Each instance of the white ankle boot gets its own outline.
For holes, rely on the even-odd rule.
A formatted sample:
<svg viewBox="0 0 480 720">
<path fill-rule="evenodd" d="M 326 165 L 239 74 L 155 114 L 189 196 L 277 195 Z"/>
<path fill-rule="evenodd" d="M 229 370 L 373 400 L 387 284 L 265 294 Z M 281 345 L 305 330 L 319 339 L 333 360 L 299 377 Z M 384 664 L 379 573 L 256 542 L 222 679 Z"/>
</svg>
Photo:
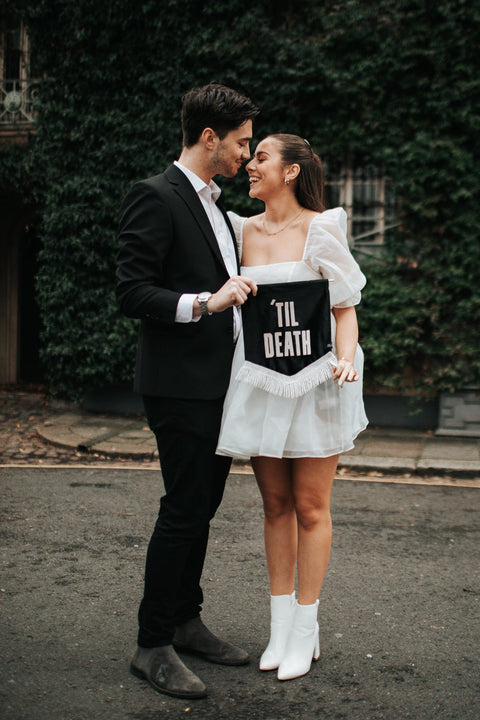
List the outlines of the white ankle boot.
<svg viewBox="0 0 480 720">
<path fill-rule="evenodd" d="M 317 621 L 318 599 L 313 605 L 304 605 L 296 604 L 292 627 L 288 639 L 284 656 L 280 664 L 277 676 L 279 680 L 287 680 L 305 675 L 310 669 L 312 659 L 316 660 L 320 657 L 319 628 Z"/>
<path fill-rule="evenodd" d="M 272 670 L 278 668 L 283 657 L 295 610 L 295 591 L 290 595 L 283 595 L 271 596 L 270 602 L 271 608 L 271 630 L 270 639 L 267 647 L 261 657 L 259 666 L 261 671 Z"/>
</svg>

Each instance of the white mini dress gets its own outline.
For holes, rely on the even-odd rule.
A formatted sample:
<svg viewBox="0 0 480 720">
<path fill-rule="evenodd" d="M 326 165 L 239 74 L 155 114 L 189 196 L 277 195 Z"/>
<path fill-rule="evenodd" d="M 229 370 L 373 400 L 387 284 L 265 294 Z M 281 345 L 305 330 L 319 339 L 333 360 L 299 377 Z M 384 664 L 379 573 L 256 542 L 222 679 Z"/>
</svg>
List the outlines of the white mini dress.
<svg viewBox="0 0 480 720">
<path fill-rule="evenodd" d="M 284 397 L 270 393 L 243 381 L 237 381 L 236 376 L 244 360 L 243 337 L 241 333 L 236 345 L 229 388 L 225 399 L 222 423 L 216 454 L 245 459 L 256 456 L 267 456 L 280 458 L 313 457 L 328 457 L 352 449 L 354 439 L 368 424 L 362 397 L 363 353 L 358 344 L 354 364 L 359 376 L 358 382 L 345 383 L 341 389 L 331 378 L 300 397 Z M 334 208 L 317 215 L 310 223 L 302 259 L 294 262 L 285 262 L 266 265 L 242 267 L 240 273 L 262 284 L 328 278 L 331 307 L 348 307 L 360 303 L 360 292 L 367 281 L 349 250 L 346 234 L 346 214 L 343 208 Z M 235 231 L 240 258 L 242 254 L 243 227 L 246 219 L 232 213 L 228 213 Z M 331 312 L 333 352 L 335 353 L 335 318 Z"/>
</svg>

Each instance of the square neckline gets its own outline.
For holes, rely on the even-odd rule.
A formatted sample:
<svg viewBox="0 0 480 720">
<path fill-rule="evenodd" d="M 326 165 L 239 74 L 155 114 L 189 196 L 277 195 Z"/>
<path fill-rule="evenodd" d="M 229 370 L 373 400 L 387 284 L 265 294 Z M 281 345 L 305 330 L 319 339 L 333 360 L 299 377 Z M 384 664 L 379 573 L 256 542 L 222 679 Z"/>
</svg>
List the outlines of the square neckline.
<svg viewBox="0 0 480 720">
<path fill-rule="evenodd" d="M 305 240 L 302 256 L 300 260 L 290 261 L 283 261 L 275 263 L 271 263 L 255 265 L 240 265 L 241 269 L 254 268 L 259 268 L 282 265 L 296 264 L 306 262 L 305 258 L 307 249 L 311 235 L 312 224 L 319 218 L 320 218 L 323 213 L 319 213 L 312 218 L 309 224 L 307 234 Z M 246 217 L 242 219 L 240 240 L 242 253 L 243 251 L 243 242 L 244 226 L 248 218 Z"/>
</svg>

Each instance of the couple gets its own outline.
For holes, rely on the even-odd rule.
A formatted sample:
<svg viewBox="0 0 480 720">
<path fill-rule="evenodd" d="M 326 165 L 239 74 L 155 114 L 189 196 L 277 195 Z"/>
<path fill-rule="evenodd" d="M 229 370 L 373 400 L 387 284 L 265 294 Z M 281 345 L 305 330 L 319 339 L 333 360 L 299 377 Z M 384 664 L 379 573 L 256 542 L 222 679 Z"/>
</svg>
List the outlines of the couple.
<svg viewBox="0 0 480 720">
<path fill-rule="evenodd" d="M 339 454 L 353 447 L 353 439 L 366 425 L 361 392 L 362 361 L 355 311 L 365 279 L 350 253 L 346 239 L 346 213 L 340 208 L 324 210 L 322 164 L 305 140 L 292 135 L 272 135 L 260 141 L 251 160 L 252 121 L 259 112 L 250 99 L 215 82 L 188 92 L 182 101 L 183 148 L 178 160 L 162 174 L 135 184 L 124 199 L 120 222 L 117 296 L 122 313 L 141 320 L 136 367 L 135 390 L 142 394 L 147 420 L 156 437 L 165 490 L 147 553 L 143 597 L 139 610 L 138 646 L 131 663 L 132 673 L 147 680 L 159 692 L 183 698 L 204 697 L 205 683 L 187 668 L 175 651 L 194 653 L 213 663 L 245 665 L 250 659 L 243 649 L 217 638 L 199 618 L 203 599 L 200 581 L 208 540 L 209 524 L 220 504 L 232 457 L 251 457 L 265 510 L 265 543 L 271 591 L 271 636 L 260 662 L 260 670 L 277 670 L 280 681 L 304 675 L 319 656 L 318 597 L 328 563 L 331 539 L 330 496 Z M 297 398 L 281 397 L 234 378 L 243 361 L 241 306 L 265 283 L 326 278 L 329 286 L 334 359 L 329 379 Z M 225 212 L 219 199 L 220 190 L 212 178 L 216 175 L 234 177 L 246 160 L 251 196 L 265 202 L 265 212 L 247 219 Z M 298 598 L 294 589 L 296 569 L 298 573 Z"/>
</svg>

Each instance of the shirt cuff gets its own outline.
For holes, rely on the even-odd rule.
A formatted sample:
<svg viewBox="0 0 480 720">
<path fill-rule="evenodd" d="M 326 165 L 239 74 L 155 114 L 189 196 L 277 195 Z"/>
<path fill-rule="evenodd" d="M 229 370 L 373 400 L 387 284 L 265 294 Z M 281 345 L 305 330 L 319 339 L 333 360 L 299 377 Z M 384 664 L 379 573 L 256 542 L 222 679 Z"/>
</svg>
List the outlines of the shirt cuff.
<svg viewBox="0 0 480 720">
<path fill-rule="evenodd" d="M 175 318 L 175 322 L 181 323 L 198 322 L 202 316 L 193 317 L 193 304 L 198 294 L 185 293 L 180 296 L 177 306 Z"/>
</svg>

